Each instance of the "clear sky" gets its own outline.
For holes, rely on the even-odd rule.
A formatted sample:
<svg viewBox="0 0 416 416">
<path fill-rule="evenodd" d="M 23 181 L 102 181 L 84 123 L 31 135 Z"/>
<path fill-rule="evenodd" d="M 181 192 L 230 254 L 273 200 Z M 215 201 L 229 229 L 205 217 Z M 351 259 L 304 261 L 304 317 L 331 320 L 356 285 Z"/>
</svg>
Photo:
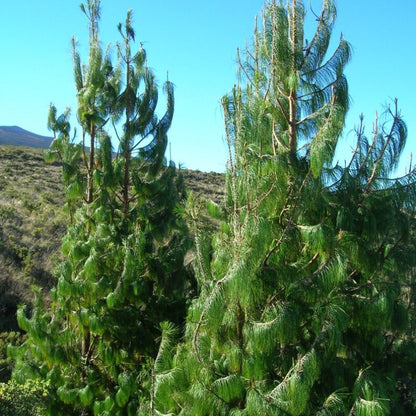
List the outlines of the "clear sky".
<svg viewBox="0 0 416 416">
<path fill-rule="evenodd" d="M 175 85 L 175 115 L 169 134 L 172 159 L 187 168 L 208 171 L 224 171 L 227 157 L 220 98 L 230 90 L 236 81 L 236 49 L 252 39 L 254 17 L 262 10 L 263 0 L 102 0 L 101 40 L 104 45 L 118 41 L 117 23 L 124 22 L 127 9 L 133 9 L 136 40 L 144 43 L 150 65 L 154 70 L 161 86 L 169 73 L 169 78 Z M 0 0 L 0 125 L 16 125 L 38 134 L 51 136 L 46 127 L 48 108 L 52 101 L 62 112 L 68 105 L 76 111 L 75 89 L 73 79 L 70 41 L 73 35 L 77 38 L 85 61 L 88 41 L 88 24 L 79 7 L 81 0 Z M 416 153 L 415 61 L 416 57 L 416 0 L 337 0 L 338 16 L 333 39 L 338 40 L 341 32 L 353 47 L 353 57 L 346 70 L 352 104 L 345 131 L 340 159 L 352 148 L 354 136 L 350 132 L 358 122 L 358 116 L 363 112 L 369 134 L 376 109 L 380 113 L 396 96 L 410 132 L 404 160 L 408 161 L 410 152 Z M 311 0 L 312 6 L 318 14 L 321 6 L 320 0 Z M 164 111 L 164 96 L 160 94 L 160 116 Z"/>
</svg>

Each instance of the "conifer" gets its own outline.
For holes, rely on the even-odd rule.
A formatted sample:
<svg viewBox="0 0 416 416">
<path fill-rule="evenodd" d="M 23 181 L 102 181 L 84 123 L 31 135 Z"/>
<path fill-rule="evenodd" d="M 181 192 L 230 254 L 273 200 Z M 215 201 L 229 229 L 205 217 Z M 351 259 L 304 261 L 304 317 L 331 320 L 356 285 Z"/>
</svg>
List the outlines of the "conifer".
<svg viewBox="0 0 416 416">
<path fill-rule="evenodd" d="M 57 286 L 52 292 L 52 305 L 46 309 L 39 297 L 30 317 L 23 307 L 18 313 L 18 323 L 28 334 L 28 341 L 13 353 L 18 358 L 13 377 L 19 381 L 39 377 L 50 381 L 52 392 L 49 405 L 49 414 L 71 415 L 76 414 L 122 415 L 134 414 L 146 396 L 150 399 L 152 366 L 156 359 L 163 328 L 181 327 L 185 318 L 185 289 L 188 279 L 183 260 L 188 246 L 187 229 L 179 214 L 184 194 L 183 185 L 173 164 L 166 166 L 164 155 L 167 144 L 167 133 L 173 116 L 174 96 L 172 83 L 166 81 L 167 109 L 162 119 L 157 117 L 158 90 L 153 72 L 148 68 L 144 48 L 132 53 L 134 33 L 131 23 L 131 12 L 128 12 L 125 26 L 119 26 L 124 42 L 118 46 L 119 62 L 114 66 L 108 52 L 102 53 L 99 40 L 100 1 L 90 0 L 82 8 L 90 23 L 90 50 L 88 64 L 83 66 L 74 44 L 74 68 L 78 102 L 78 118 L 82 131 L 82 145 L 74 145 L 70 139 L 69 111 L 58 117 L 54 105 L 50 108 L 49 125 L 56 137 L 47 155 L 49 160 L 60 159 L 63 165 L 63 176 L 71 219 L 61 248 L 65 259 L 60 266 Z M 119 142 L 119 150 L 114 156 L 109 127 L 112 123 Z"/>
<path fill-rule="evenodd" d="M 328 53 L 336 11 L 333 0 L 324 0 L 314 36 L 308 41 L 304 32 L 305 7 L 300 0 L 290 0 L 287 5 L 277 1 L 266 2 L 261 26 L 256 25 L 252 47 L 239 54 L 240 82 L 223 101 L 226 132 L 230 153 L 227 175 L 227 197 L 220 231 L 214 235 L 209 252 L 204 252 L 205 244 L 196 245 L 196 271 L 200 293 L 189 308 L 185 340 L 175 349 L 165 350 L 164 367 L 156 369 L 154 393 L 155 411 L 149 414 L 206 416 L 229 415 L 273 415 L 286 416 L 315 415 L 367 415 L 408 414 L 410 408 L 400 398 L 402 370 L 397 364 L 406 354 L 410 365 L 408 345 L 412 345 L 408 321 L 410 309 L 406 304 L 411 286 L 408 277 L 414 266 L 413 250 L 415 169 L 400 179 L 391 179 L 406 141 L 407 131 L 395 102 L 383 122 L 376 122 L 369 138 L 362 127 L 358 127 L 356 148 L 349 163 L 344 166 L 334 163 L 335 149 L 343 127 L 348 104 L 348 86 L 343 71 L 350 57 L 349 44 L 341 38 L 333 54 Z M 191 204 L 189 211 L 192 216 L 197 207 Z"/>
</svg>

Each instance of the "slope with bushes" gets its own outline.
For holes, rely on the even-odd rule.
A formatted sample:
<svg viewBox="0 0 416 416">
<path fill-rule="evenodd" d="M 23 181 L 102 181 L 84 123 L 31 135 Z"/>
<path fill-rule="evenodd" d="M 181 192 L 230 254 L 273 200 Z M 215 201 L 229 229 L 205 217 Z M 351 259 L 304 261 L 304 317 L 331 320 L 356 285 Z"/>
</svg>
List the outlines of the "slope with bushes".
<svg viewBox="0 0 416 416">
<path fill-rule="evenodd" d="M 30 303 L 34 299 L 30 288 L 34 284 L 44 289 L 44 296 L 48 298 L 48 290 L 57 283 L 52 270 L 62 258 L 61 249 L 62 238 L 66 231 L 66 218 L 63 212 L 64 194 L 61 176 L 61 167 L 58 163 L 50 164 L 45 162 L 43 149 L 12 146 L 0 146 L 0 318 L 0 332 L 17 329 L 16 314 L 17 303 Z M 181 170 L 187 190 L 201 195 L 205 198 L 220 202 L 223 197 L 224 174 Z"/>
</svg>

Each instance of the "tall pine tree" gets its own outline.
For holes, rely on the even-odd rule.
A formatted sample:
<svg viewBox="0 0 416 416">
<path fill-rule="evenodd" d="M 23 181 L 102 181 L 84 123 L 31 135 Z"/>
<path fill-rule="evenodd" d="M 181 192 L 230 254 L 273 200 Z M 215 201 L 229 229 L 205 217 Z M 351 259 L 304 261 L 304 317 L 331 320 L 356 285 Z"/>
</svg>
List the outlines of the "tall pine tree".
<svg viewBox="0 0 416 416">
<path fill-rule="evenodd" d="M 223 101 L 226 131 L 230 151 L 226 202 L 221 229 L 213 238 L 211 252 L 205 252 L 203 244 L 196 244 L 195 267 L 201 292 L 189 309 L 185 341 L 174 349 L 167 342 L 156 370 L 154 394 L 155 414 L 204 415 L 291 415 L 365 415 L 410 414 L 400 397 L 403 368 L 397 364 L 410 350 L 408 318 L 409 273 L 414 265 L 414 212 L 415 170 L 397 180 L 389 179 L 397 165 L 408 133 L 396 105 L 388 112 L 386 120 L 376 122 L 369 138 L 362 127 L 357 128 L 357 148 L 346 166 L 333 165 L 335 148 L 342 130 L 348 105 L 347 83 L 343 71 L 350 54 L 349 45 L 341 38 L 333 54 L 328 53 L 336 11 L 332 0 L 324 0 L 314 36 L 308 42 L 304 33 L 305 8 L 301 0 L 290 0 L 286 7 L 283 2 L 269 1 L 265 7 L 261 26 L 255 28 L 254 45 L 239 56 L 241 73 L 240 84 Z M 196 207 L 191 205 L 188 212 L 193 216 Z M 213 213 L 221 215 L 221 210 L 211 209 Z"/>
<path fill-rule="evenodd" d="M 63 177 L 71 220 L 62 248 L 65 259 L 60 268 L 58 283 L 52 294 L 52 306 L 45 310 L 40 298 L 30 317 L 21 309 L 18 315 L 19 324 L 28 334 L 28 341 L 15 352 L 17 361 L 14 378 L 20 382 L 29 377 L 39 377 L 50 381 L 53 388 L 48 410 L 52 415 L 78 414 L 121 415 L 134 414 L 144 398 L 150 396 L 152 367 L 158 351 L 159 339 L 163 328 L 174 328 L 163 321 L 170 320 L 180 327 L 185 319 L 185 295 L 188 278 L 183 262 L 188 243 L 186 228 L 178 213 L 184 195 L 182 182 L 174 167 L 165 165 L 164 155 L 167 144 L 167 133 L 173 116 L 174 104 L 173 85 L 166 81 L 167 111 L 160 120 L 156 114 L 158 91 L 154 75 L 147 65 L 144 48 L 132 53 L 134 33 L 129 12 L 124 26 L 118 26 L 124 41 L 118 46 L 119 62 L 114 66 L 108 53 L 103 53 L 99 41 L 100 1 L 90 0 L 82 8 L 90 23 L 90 51 L 87 65 L 83 65 L 74 43 L 74 68 L 78 102 L 78 118 L 82 131 L 82 146 L 72 145 L 69 134 L 68 111 L 58 118 L 52 105 L 48 124 L 55 134 L 55 139 L 47 156 L 49 160 L 60 159 L 63 165 Z M 114 157 L 108 128 L 112 123 L 119 141 L 119 153 Z"/>
</svg>

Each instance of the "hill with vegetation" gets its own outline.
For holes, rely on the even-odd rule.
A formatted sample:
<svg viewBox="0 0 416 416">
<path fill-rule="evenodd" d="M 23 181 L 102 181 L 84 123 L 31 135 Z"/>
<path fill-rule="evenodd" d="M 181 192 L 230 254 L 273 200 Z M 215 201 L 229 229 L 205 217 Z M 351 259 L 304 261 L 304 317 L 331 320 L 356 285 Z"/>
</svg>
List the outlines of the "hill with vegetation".
<svg viewBox="0 0 416 416">
<path fill-rule="evenodd" d="M 16 317 L 16 308 L 19 303 L 30 303 L 32 299 L 31 285 L 36 285 L 45 290 L 45 297 L 56 283 L 53 270 L 61 258 L 61 240 L 66 230 L 66 218 L 63 212 L 64 196 L 61 175 L 61 166 L 57 163 L 49 164 L 44 161 L 43 150 L 34 148 L 0 145 L 0 306 L 0 332 L 17 328 Z M 187 189 L 219 203 L 223 195 L 224 175 L 219 173 L 206 173 L 198 171 L 181 170 Z"/>
</svg>

